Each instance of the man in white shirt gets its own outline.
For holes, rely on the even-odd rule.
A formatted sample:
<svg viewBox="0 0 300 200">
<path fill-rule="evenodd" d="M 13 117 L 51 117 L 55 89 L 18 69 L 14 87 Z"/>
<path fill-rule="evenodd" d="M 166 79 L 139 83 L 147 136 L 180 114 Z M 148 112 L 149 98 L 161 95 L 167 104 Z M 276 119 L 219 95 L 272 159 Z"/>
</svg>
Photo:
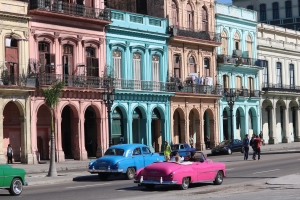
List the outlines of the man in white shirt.
<svg viewBox="0 0 300 200">
<path fill-rule="evenodd" d="M 179 156 L 179 155 L 178 151 L 174 152 L 173 151 L 173 156 L 171 157 L 170 162 L 176 162 L 176 157 L 180 157 L 180 159 L 180 162 L 183 162 L 184 161 L 184 157 L 181 157 Z"/>
</svg>

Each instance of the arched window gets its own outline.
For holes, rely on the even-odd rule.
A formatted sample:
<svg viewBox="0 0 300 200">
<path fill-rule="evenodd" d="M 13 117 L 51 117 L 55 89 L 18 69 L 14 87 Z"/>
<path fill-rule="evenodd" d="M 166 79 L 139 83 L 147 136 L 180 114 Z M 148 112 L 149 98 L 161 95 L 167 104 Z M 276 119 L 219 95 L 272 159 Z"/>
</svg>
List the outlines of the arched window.
<svg viewBox="0 0 300 200">
<path fill-rule="evenodd" d="M 248 127 L 249 129 L 253 129 L 253 117 L 252 112 L 253 111 L 249 110 L 248 115 Z"/>
<path fill-rule="evenodd" d="M 160 62 L 159 57 L 160 56 L 154 55 L 152 57 L 152 73 L 153 81 L 158 82 L 160 81 L 160 77 L 159 79 L 160 75 L 159 70 L 160 70 L 159 63 L 160 65 L 159 60 Z"/>
<path fill-rule="evenodd" d="M 117 79 L 121 79 L 122 77 L 122 55 L 121 51 L 117 50 L 114 50 L 113 53 L 113 61 L 114 77 Z"/>
<path fill-rule="evenodd" d="M 187 4 L 186 8 L 187 12 L 187 28 L 191 30 L 193 30 L 193 13 L 192 8 L 190 4 Z"/>
<path fill-rule="evenodd" d="M 73 46 L 71 45 L 66 44 L 64 45 L 63 46 L 63 74 L 66 75 L 70 75 L 72 74 L 73 66 Z"/>
<path fill-rule="evenodd" d="M 208 13 L 206 8 L 204 7 L 202 7 L 202 31 L 208 31 Z"/>
<path fill-rule="evenodd" d="M 225 93 L 229 87 L 229 76 L 227 75 L 223 75 L 223 86 L 225 90 Z"/>
<path fill-rule="evenodd" d="M 236 87 L 237 89 L 241 89 L 243 84 L 242 83 L 242 78 L 240 76 L 236 76 Z"/>
<path fill-rule="evenodd" d="M 135 82 L 134 84 L 134 88 L 136 89 L 140 89 L 141 87 L 141 81 L 140 83 L 141 77 L 141 54 L 137 53 L 134 53 L 133 56 L 133 78 Z"/>
<path fill-rule="evenodd" d="M 89 76 L 99 76 L 98 59 L 97 57 L 96 59 L 96 52 L 95 48 L 91 47 L 87 47 L 86 50 L 86 68 L 87 70 L 86 75 Z"/>
<path fill-rule="evenodd" d="M 276 64 L 276 79 L 277 87 L 280 88 L 282 87 L 282 71 L 281 64 L 282 63 L 278 62 Z"/>
<path fill-rule="evenodd" d="M 181 69 L 180 71 L 181 65 L 181 56 L 177 54 L 176 53 L 173 57 L 173 65 L 174 77 L 181 78 L 181 72 L 180 74 Z"/>
<path fill-rule="evenodd" d="M 248 58 L 252 58 L 252 39 L 250 35 L 248 35 L 247 38 L 247 44 Z"/>
<path fill-rule="evenodd" d="M 6 61 L 5 65 L 7 68 L 7 72 L 13 77 L 17 76 L 19 74 L 18 69 L 19 69 L 18 65 L 19 61 L 18 44 L 18 40 L 14 38 L 10 37 L 6 37 L 5 40 L 5 61 Z M 13 82 L 14 82 L 14 80 L 10 80 Z M 3 60 L 2 63 L 4 63 Z"/>
<path fill-rule="evenodd" d="M 248 86 L 251 93 L 253 92 L 254 88 L 254 79 L 251 77 L 249 77 L 248 80 Z"/>
<path fill-rule="evenodd" d="M 291 18 L 292 16 L 292 4 L 290 0 L 289 0 L 285 2 L 286 16 L 286 18 Z"/>
<path fill-rule="evenodd" d="M 290 74 L 289 72 L 290 76 L 290 86 L 293 90 L 295 85 L 294 74 L 294 66 L 295 65 L 291 64 L 289 66 L 289 70 Z"/>
<path fill-rule="evenodd" d="M 238 33 L 236 32 L 234 36 L 234 46 L 235 50 L 239 50 L 240 48 L 240 37 Z"/>
<path fill-rule="evenodd" d="M 221 53 L 225 55 L 228 55 L 228 47 L 227 34 L 225 30 L 223 30 L 221 34 L 221 39 L 222 37 L 221 42 L 222 42 L 221 47 L 222 48 Z"/>
<path fill-rule="evenodd" d="M 172 25 L 176 27 L 180 26 L 179 25 L 178 14 L 178 9 L 176 4 L 173 0 L 171 4 L 172 14 Z"/>
<path fill-rule="evenodd" d="M 204 58 L 204 75 L 205 77 L 209 77 L 210 75 L 210 66 L 209 59 L 208 58 Z"/>
<path fill-rule="evenodd" d="M 265 21 L 266 19 L 266 4 L 261 4 L 260 7 L 260 21 Z"/>
<path fill-rule="evenodd" d="M 261 66 L 265 67 L 263 69 L 263 83 L 266 87 L 268 84 L 268 61 L 264 60 L 266 61 L 263 61 L 263 65 Z"/>
<path fill-rule="evenodd" d="M 279 19 L 279 6 L 278 2 L 273 2 L 275 3 L 272 3 L 273 17 L 273 19 Z"/>
<path fill-rule="evenodd" d="M 55 54 L 50 54 L 50 44 L 46 42 L 39 42 L 38 45 L 39 57 L 40 67 L 41 65 L 40 72 L 43 73 L 54 73 L 55 71 Z"/>
<path fill-rule="evenodd" d="M 194 57 L 191 56 L 189 59 L 189 63 L 190 73 L 196 73 L 197 69 L 196 71 L 196 66 Z"/>
</svg>

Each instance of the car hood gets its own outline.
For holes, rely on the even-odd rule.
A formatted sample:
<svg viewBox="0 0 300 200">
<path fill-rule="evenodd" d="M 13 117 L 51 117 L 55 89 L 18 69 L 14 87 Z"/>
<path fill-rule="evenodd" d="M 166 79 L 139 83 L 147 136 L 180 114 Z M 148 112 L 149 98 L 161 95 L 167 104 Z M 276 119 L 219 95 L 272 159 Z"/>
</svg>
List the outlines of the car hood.
<svg viewBox="0 0 300 200">
<path fill-rule="evenodd" d="M 168 175 L 173 172 L 181 168 L 182 166 L 176 163 L 170 162 L 160 162 L 158 163 L 154 163 L 144 168 L 141 175 L 146 176 L 164 176 Z"/>
</svg>

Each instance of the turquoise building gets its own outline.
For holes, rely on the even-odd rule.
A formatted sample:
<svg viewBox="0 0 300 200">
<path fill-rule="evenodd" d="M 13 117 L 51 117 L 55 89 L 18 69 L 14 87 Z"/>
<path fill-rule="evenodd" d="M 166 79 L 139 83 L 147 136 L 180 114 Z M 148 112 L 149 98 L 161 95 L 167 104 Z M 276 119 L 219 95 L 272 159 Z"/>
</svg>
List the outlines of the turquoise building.
<svg viewBox="0 0 300 200">
<path fill-rule="evenodd" d="M 170 141 L 170 97 L 174 95 L 171 85 L 167 83 L 168 75 L 168 50 L 167 41 L 169 37 L 167 33 L 168 22 L 167 19 L 159 18 L 138 14 L 115 10 L 111 10 L 112 23 L 106 27 L 106 58 L 108 68 L 112 70 L 112 74 L 114 81 L 115 98 L 111 113 L 112 135 L 114 145 L 123 139 L 125 143 L 143 143 L 154 147 L 156 151 L 160 151 L 165 140 Z"/>
<path fill-rule="evenodd" d="M 259 134 L 261 129 L 260 118 L 260 99 L 259 70 L 263 70 L 262 65 L 263 61 L 257 59 L 256 40 L 257 12 L 255 11 L 219 3 L 215 3 L 216 25 L 216 32 L 221 33 L 221 46 L 217 48 L 217 56 L 218 82 L 222 87 L 223 98 L 219 100 L 220 141 L 227 139 L 243 139 L 246 134 Z M 234 100 L 234 104 L 231 111 L 228 101 L 227 95 L 232 95 Z"/>
</svg>

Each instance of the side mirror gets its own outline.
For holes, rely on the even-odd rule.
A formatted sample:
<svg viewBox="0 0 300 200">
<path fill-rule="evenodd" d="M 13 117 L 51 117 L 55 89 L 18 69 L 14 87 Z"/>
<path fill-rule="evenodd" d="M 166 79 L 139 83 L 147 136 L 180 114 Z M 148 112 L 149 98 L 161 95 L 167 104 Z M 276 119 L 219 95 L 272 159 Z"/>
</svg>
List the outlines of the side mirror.
<svg viewBox="0 0 300 200">
<path fill-rule="evenodd" d="M 204 162 L 204 159 L 201 157 L 199 161 L 202 163 Z"/>
</svg>

